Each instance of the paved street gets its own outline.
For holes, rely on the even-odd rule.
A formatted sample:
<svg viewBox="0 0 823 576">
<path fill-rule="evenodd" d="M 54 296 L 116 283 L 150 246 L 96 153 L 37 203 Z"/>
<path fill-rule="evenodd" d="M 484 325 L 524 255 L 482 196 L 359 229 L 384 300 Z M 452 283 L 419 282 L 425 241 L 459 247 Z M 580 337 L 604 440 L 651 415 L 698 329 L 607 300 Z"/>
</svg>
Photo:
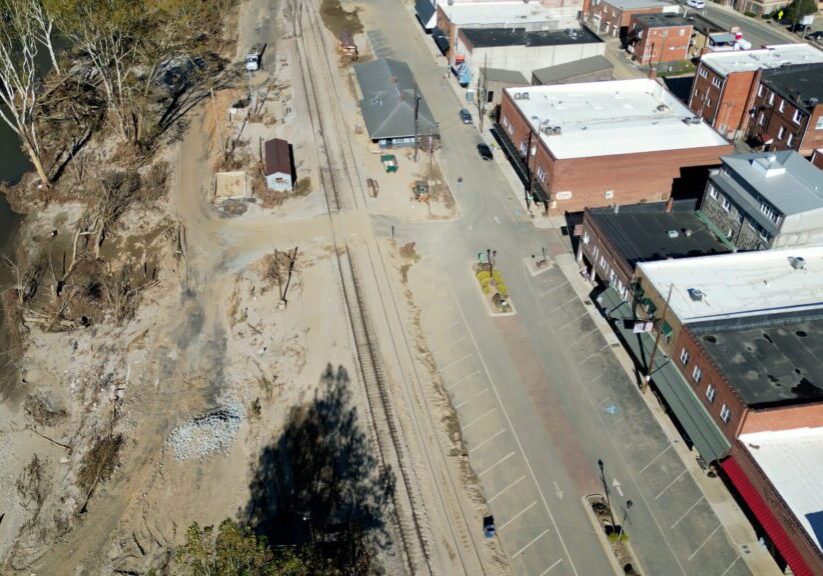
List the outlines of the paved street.
<svg viewBox="0 0 823 576">
<path fill-rule="evenodd" d="M 444 286 L 436 300 L 420 302 L 423 326 L 442 378 L 458 412 L 471 463 L 497 521 L 500 537 L 517 574 L 605 574 L 613 571 L 580 499 L 587 494 L 603 491 L 596 462 L 601 457 L 619 516 L 623 516 L 627 499 L 634 502 L 626 522 L 644 574 L 701 574 L 721 576 L 750 573 L 674 448 L 681 440 L 662 431 L 635 386 L 592 321 L 592 303 L 582 303 L 557 266 L 532 278 L 522 260 L 546 245 L 558 258 L 569 257 L 551 232 L 539 232 L 528 221 L 499 165 L 480 162 L 473 147 L 481 138 L 475 127 L 461 125 L 456 115 L 461 103 L 443 76 L 443 59 L 436 61 L 414 17 L 397 0 L 371 0 L 361 17 L 368 28 L 381 28 L 368 37 L 379 46 L 380 56 L 399 57 L 409 63 L 444 135 L 440 158 L 444 173 L 456 192 L 463 216 L 458 222 L 423 225 L 397 225 L 398 239 L 417 242 L 423 258 L 414 272 L 430 285 Z M 499 251 L 498 267 L 504 274 L 518 312 L 517 316 L 492 318 L 487 313 L 469 268 L 477 252 L 489 246 Z M 375 220 L 376 231 L 388 233 L 388 220 Z"/>
<path fill-rule="evenodd" d="M 792 43 L 802 41 L 799 37 L 790 33 L 782 26 L 775 24 L 769 24 L 762 20 L 755 20 L 731 9 L 708 2 L 705 15 L 708 19 L 728 30 L 732 26 L 740 26 L 745 39 L 749 40 L 754 48 L 759 48 L 764 45 Z"/>
</svg>

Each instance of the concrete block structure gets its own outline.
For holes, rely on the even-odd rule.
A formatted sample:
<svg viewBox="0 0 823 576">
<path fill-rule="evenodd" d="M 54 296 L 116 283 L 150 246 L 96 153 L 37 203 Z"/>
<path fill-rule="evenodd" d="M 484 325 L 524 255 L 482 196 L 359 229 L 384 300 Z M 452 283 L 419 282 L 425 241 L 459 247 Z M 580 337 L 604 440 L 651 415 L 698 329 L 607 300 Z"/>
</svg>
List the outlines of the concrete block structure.
<svg viewBox="0 0 823 576">
<path fill-rule="evenodd" d="M 823 51 L 808 44 L 771 45 L 761 50 L 715 52 L 702 54 L 695 76 L 689 100 L 689 108 L 704 119 L 714 128 L 729 138 L 737 137 L 745 132 L 754 103 L 754 95 L 758 88 L 762 71 L 793 64 L 823 63 Z"/>
<path fill-rule="evenodd" d="M 762 71 L 757 88 L 754 94 L 747 134 L 756 144 L 760 144 L 767 150 L 780 150 L 793 149 L 805 156 L 811 156 L 815 149 L 823 147 L 823 69 L 823 63 L 790 65 Z"/>
<path fill-rule="evenodd" d="M 740 154 L 722 158 L 721 169 L 711 172 L 700 210 L 716 227 L 725 238 L 741 250 L 757 250 L 823 243 L 823 172 L 793 150 L 762 153 Z"/>
<path fill-rule="evenodd" d="M 586 28 L 575 28 L 555 31 L 547 30 L 529 31 L 524 28 L 467 28 L 463 27 L 458 33 L 452 54 L 456 62 L 461 62 L 469 68 L 472 78 L 478 78 L 480 67 L 487 67 L 518 72 L 527 78 L 531 78 L 534 70 L 547 67 L 576 61 L 595 56 L 602 56 L 605 51 L 605 45 L 599 37 Z"/>
<path fill-rule="evenodd" d="M 672 13 L 644 14 L 633 15 L 631 19 L 627 38 L 628 48 L 633 55 L 633 59 L 642 64 L 654 65 L 666 62 L 679 62 L 687 59 L 690 51 L 693 26 L 689 20 L 682 16 Z"/>
<path fill-rule="evenodd" d="M 703 187 L 709 167 L 720 165 L 720 157 L 731 152 L 732 148 L 723 137 L 697 118 L 669 92 L 656 82 L 646 79 L 543 86 L 505 90 L 496 132 L 511 162 L 525 183 L 533 199 L 544 204 L 547 211 L 576 212 L 591 207 L 667 200 L 671 196 L 673 188 Z"/>
</svg>

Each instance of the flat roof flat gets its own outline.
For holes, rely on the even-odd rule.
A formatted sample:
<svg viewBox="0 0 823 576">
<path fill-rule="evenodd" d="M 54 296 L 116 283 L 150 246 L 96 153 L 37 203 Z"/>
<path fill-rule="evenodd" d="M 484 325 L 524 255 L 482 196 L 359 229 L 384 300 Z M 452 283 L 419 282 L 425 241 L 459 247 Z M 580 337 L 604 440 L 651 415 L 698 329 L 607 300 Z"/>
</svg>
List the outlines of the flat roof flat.
<svg viewBox="0 0 823 576">
<path fill-rule="evenodd" d="M 651 28 L 662 27 L 693 26 L 693 22 L 678 14 L 674 13 L 653 13 L 651 14 L 638 14 L 633 16 L 632 19 Z"/>
<path fill-rule="evenodd" d="M 692 331 L 715 364 L 721 368 L 731 386 L 735 388 L 746 405 L 755 408 L 767 408 L 823 401 L 823 315 L 801 319 L 788 318 L 781 321 L 761 323 L 740 327 L 729 324 L 704 328 L 696 324 L 698 328 Z"/>
<path fill-rule="evenodd" d="M 770 432 L 765 432 L 741 435 L 740 440 L 782 498 L 819 549 L 823 550 L 823 490 L 821 490 L 821 478 L 823 478 L 823 428 L 817 427 Z"/>
<path fill-rule="evenodd" d="M 505 89 L 521 112 L 557 159 L 605 156 L 729 145 L 727 141 L 709 126 L 695 117 L 693 113 L 672 94 L 655 81 L 648 79 L 634 79 Z M 695 119 L 694 123 L 684 122 L 688 119 Z"/>
<path fill-rule="evenodd" d="M 457 3 L 450 5 L 444 2 L 438 4 L 451 23 L 459 26 L 476 25 L 487 25 L 516 26 L 524 24 L 547 23 L 556 23 L 568 18 L 564 15 L 559 14 L 556 8 L 548 8 L 538 3 L 514 2 L 497 2 Z"/>
<path fill-rule="evenodd" d="M 777 69 L 765 70 L 762 74 L 761 83 L 790 101 L 799 107 L 809 110 L 815 107 L 823 98 L 823 62 L 787 65 Z"/>
<path fill-rule="evenodd" d="M 561 30 L 541 30 L 529 31 L 523 28 L 464 28 L 459 31 L 474 48 L 487 48 L 505 46 L 525 46 L 530 47 L 598 43 L 602 43 L 601 39 L 595 34 L 586 28 L 581 28 Z"/>
<path fill-rule="evenodd" d="M 785 249 L 747 252 L 673 260 L 639 263 L 638 268 L 661 295 L 668 294 L 669 287 L 673 285 L 669 308 L 683 323 L 706 322 L 774 314 L 795 313 L 823 308 L 823 246 L 805 246 Z M 792 265 L 793 260 L 799 266 L 805 263 L 805 268 L 799 269 Z"/>
<path fill-rule="evenodd" d="M 596 208 L 587 210 L 587 214 L 594 222 L 620 257 L 629 263 L 632 269 L 640 262 L 728 253 L 730 249 L 714 235 L 705 223 L 698 218 L 694 211 L 694 202 L 686 201 L 682 203 L 675 203 L 674 210 L 668 213 L 665 210 L 666 202 L 620 206 L 617 212 L 612 208 Z"/>
<path fill-rule="evenodd" d="M 773 45 L 761 49 L 740 51 L 710 52 L 703 55 L 700 60 L 721 76 L 726 76 L 730 73 L 737 72 L 754 71 L 758 69 L 768 69 L 777 68 L 789 64 L 799 64 L 823 62 L 823 51 L 810 44 L 804 43 L 793 44 Z"/>
<path fill-rule="evenodd" d="M 621 10 L 625 10 L 656 7 L 666 8 L 678 5 L 662 0 L 603 0 L 603 3 L 623 11 Z"/>
</svg>

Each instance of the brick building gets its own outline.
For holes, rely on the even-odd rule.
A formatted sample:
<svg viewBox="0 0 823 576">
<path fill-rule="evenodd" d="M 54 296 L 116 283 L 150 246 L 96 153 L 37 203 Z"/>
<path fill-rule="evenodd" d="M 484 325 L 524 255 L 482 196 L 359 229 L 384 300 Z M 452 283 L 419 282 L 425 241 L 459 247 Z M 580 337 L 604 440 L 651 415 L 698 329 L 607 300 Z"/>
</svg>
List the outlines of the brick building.
<svg viewBox="0 0 823 576">
<path fill-rule="evenodd" d="M 811 156 L 814 150 L 823 146 L 823 62 L 812 64 L 792 65 L 762 71 L 758 87 L 755 92 L 747 134 L 751 138 L 770 150 L 794 149 L 804 156 Z"/>
<path fill-rule="evenodd" d="M 646 14 L 633 15 L 630 22 L 630 27 L 627 38 L 628 48 L 633 55 L 633 59 L 642 64 L 649 64 L 653 65 L 665 62 L 683 61 L 688 58 L 693 30 L 693 24 L 685 17 L 672 13 Z"/>
<path fill-rule="evenodd" d="M 625 38 L 629 28 L 632 16 L 640 14 L 651 14 L 667 12 L 678 13 L 678 6 L 662 0 L 587 0 L 584 6 L 584 18 L 595 31 L 602 34 L 616 37 Z"/>
<path fill-rule="evenodd" d="M 750 116 L 747 112 L 752 109 L 755 92 L 759 84 L 760 71 L 777 68 L 789 64 L 797 64 L 823 62 L 823 51 L 808 44 L 772 45 L 760 50 L 713 52 L 703 54 L 695 74 L 689 101 L 689 108 L 705 120 L 718 131 L 729 138 L 733 138 L 744 133 Z"/>
<path fill-rule="evenodd" d="M 576 212 L 591 207 L 667 200 L 674 190 L 702 188 L 710 166 L 718 165 L 720 156 L 730 153 L 732 148 L 723 137 L 697 118 L 659 83 L 646 79 L 544 86 L 505 90 L 496 132 L 506 153 L 526 185 L 528 192 L 535 201 L 543 203 L 548 211 Z"/>
<path fill-rule="evenodd" d="M 700 210 L 737 249 L 754 250 L 823 243 L 823 172 L 794 151 L 785 150 L 777 152 L 739 154 L 722 158 L 722 168 L 711 172 Z"/>
<path fill-rule="evenodd" d="M 611 285 L 625 301 L 631 299 L 631 286 L 635 278 L 635 270 L 638 263 L 642 262 L 725 253 L 731 251 L 731 247 L 723 243 L 695 213 L 696 202 L 688 200 L 588 209 L 584 211 L 581 236 L 577 251 L 577 260 L 586 277 L 594 282 Z"/>
</svg>

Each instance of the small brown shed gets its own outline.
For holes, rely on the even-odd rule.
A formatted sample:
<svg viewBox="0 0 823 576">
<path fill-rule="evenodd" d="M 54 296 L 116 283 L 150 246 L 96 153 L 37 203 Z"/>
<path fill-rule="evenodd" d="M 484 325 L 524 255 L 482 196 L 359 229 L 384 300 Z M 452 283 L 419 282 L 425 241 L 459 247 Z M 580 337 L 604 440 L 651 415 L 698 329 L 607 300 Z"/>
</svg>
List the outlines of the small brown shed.
<svg viewBox="0 0 823 576">
<path fill-rule="evenodd" d="M 293 188 L 292 159 L 291 150 L 288 142 L 282 139 L 276 138 L 275 139 L 267 140 L 264 145 L 264 173 L 268 188 L 272 190 L 281 191 L 291 191 Z"/>
</svg>

